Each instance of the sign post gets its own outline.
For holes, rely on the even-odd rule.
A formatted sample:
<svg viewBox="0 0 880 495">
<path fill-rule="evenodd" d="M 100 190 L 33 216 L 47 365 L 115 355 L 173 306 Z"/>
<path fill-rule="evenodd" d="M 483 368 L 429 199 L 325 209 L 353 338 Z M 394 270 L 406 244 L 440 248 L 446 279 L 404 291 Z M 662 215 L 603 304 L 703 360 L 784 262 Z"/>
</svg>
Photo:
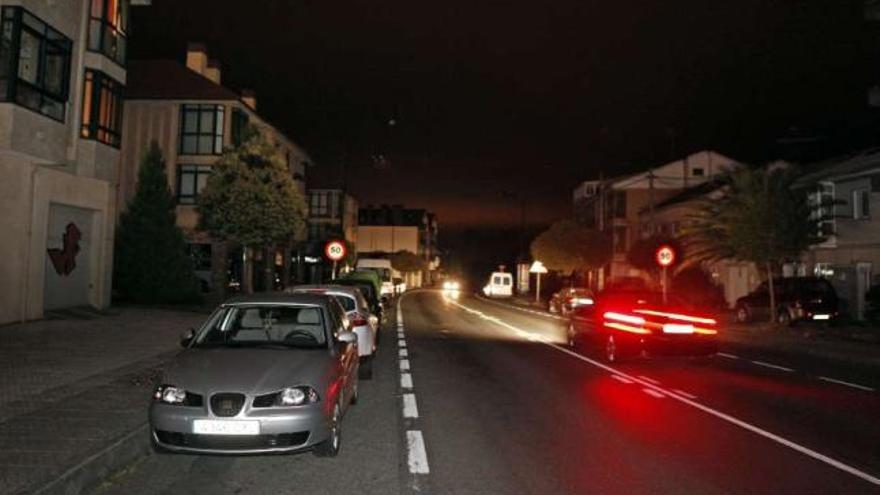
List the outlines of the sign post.
<svg viewBox="0 0 880 495">
<path fill-rule="evenodd" d="M 548 271 L 541 261 L 536 260 L 532 264 L 529 270 L 530 273 L 536 273 L 536 285 L 535 302 L 540 303 L 541 280 L 541 275 L 547 273 Z"/>
<path fill-rule="evenodd" d="M 666 244 L 658 248 L 655 254 L 655 260 L 661 268 L 661 284 L 663 301 L 665 305 L 667 301 L 668 286 L 667 275 L 667 268 L 676 260 L 676 254 L 674 249 Z"/>
<path fill-rule="evenodd" d="M 344 258 L 346 254 L 346 248 L 344 242 L 338 240 L 334 240 L 328 242 L 325 246 L 325 256 L 333 262 L 332 268 L 331 279 L 336 280 L 337 266 L 338 261 Z"/>
</svg>

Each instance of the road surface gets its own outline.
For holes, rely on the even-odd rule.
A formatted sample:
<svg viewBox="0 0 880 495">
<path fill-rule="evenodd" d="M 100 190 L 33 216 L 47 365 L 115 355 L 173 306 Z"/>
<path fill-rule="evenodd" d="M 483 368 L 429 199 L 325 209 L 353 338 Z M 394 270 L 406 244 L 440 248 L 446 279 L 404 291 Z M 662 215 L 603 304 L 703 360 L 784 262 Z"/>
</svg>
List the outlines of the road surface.
<svg viewBox="0 0 880 495">
<path fill-rule="evenodd" d="M 335 459 L 317 459 L 310 455 L 249 457 L 153 455 L 109 477 L 96 493 L 121 494 L 241 493 L 510 494 L 587 493 L 614 494 L 880 494 L 880 394 L 873 385 L 818 373 L 802 364 L 772 362 L 728 352 L 712 358 L 639 360 L 606 367 L 589 350 L 564 348 L 563 320 L 467 295 L 453 300 L 436 291 L 414 291 L 399 299 L 400 317 L 383 329 L 374 381 L 361 383 L 361 401 L 344 420 L 342 453 Z"/>
</svg>

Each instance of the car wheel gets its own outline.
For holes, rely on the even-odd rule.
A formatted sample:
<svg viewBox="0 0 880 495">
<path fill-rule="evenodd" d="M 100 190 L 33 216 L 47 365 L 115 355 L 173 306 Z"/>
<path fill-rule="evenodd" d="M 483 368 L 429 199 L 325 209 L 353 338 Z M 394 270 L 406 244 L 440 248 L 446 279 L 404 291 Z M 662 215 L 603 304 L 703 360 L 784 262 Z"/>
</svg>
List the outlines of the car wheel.
<svg viewBox="0 0 880 495">
<path fill-rule="evenodd" d="M 609 363 L 615 363 L 618 359 L 618 355 L 619 353 L 616 341 L 615 340 L 614 335 L 610 334 L 606 337 L 605 345 L 604 354 L 605 361 Z"/>
<path fill-rule="evenodd" d="M 373 357 L 371 354 L 370 356 L 366 356 L 361 360 L 358 371 L 358 377 L 367 380 L 371 380 L 373 377 Z"/>
<path fill-rule="evenodd" d="M 750 313 L 747 306 L 743 305 L 739 305 L 736 307 L 735 316 L 737 323 L 747 323 L 750 318 Z"/>
<path fill-rule="evenodd" d="M 330 437 L 325 441 L 315 446 L 314 450 L 314 454 L 319 457 L 334 457 L 339 453 L 341 442 L 341 409 L 338 402 L 334 407 L 331 419 L 330 432 Z"/>
<path fill-rule="evenodd" d="M 777 316 L 777 322 L 782 326 L 789 326 L 792 321 L 791 315 L 788 309 L 784 307 L 778 309 Z"/>
</svg>

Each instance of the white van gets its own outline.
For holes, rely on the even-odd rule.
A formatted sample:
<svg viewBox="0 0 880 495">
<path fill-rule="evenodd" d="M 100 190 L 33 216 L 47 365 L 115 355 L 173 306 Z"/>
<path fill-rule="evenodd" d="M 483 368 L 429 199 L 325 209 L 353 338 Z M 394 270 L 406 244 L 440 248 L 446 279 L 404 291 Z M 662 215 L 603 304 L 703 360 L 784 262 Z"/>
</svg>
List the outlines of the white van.
<svg viewBox="0 0 880 495">
<path fill-rule="evenodd" d="M 513 278 L 511 273 L 505 272 L 493 272 L 490 277 L 487 285 L 483 289 L 484 294 L 488 297 L 511 297 L 513 294 Z"/>
<path fill-rule="evenodd" d="M 395 287 L 393 281 L 393 277 L 399 275 L 392 267 L 390 260 L 378 258 L 359 258 L 356 265 L 356 270 L 370 270 L 377 273 L 381 282 L 381 296 L 392 296 L 395 292 Z"/>
</svg>

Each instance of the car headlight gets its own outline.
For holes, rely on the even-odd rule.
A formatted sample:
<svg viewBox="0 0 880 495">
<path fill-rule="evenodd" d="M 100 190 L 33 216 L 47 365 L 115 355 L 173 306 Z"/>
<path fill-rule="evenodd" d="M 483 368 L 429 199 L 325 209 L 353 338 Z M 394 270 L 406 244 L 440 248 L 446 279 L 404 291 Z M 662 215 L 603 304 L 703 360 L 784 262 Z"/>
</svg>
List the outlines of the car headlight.
<svg viewBox="0 0 880 495">
<path fill-rule="evenodd" d="M 317 393 L 313 388 L 305 386 L 299 387 L 289 387 L 284 389 L 279 393 L 277 401 L 280 406 L 294 406 L 319 402 L 319 397 Z"/>
<path fill-rule="evenodd" d="M 169 404 L 182 404 L 186 398 L 186 391 L 180 387 L 169 385 L 160 385 L 156 390 L 153 396 L 154 400 Z"/>
</svg>

